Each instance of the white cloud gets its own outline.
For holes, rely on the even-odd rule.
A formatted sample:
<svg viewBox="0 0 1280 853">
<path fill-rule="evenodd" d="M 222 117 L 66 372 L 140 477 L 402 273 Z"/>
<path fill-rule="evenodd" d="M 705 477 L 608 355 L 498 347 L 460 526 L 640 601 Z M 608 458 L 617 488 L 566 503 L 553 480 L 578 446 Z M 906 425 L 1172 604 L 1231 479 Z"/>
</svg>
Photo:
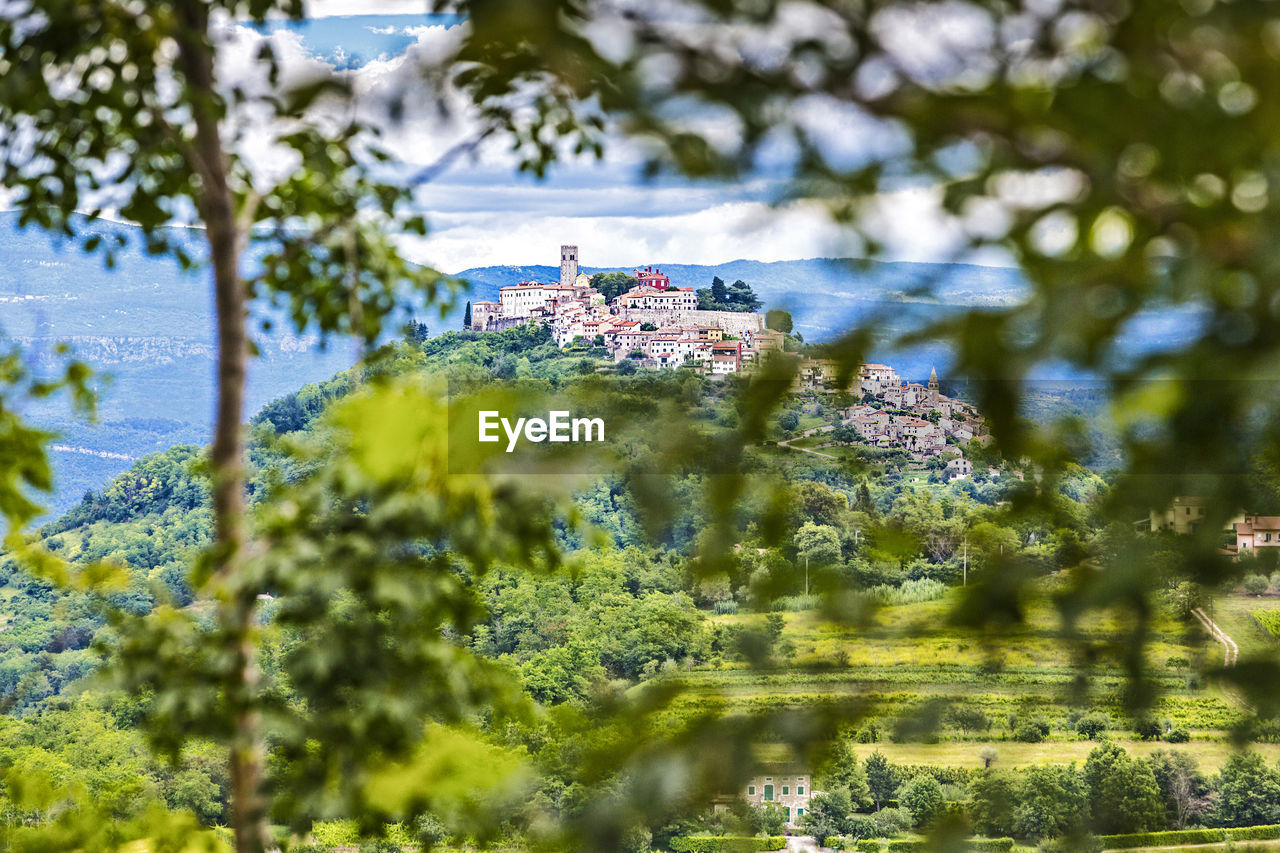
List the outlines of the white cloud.
<svg viewBox="0 0 1280 853">
<path fill-rule="evenodd" d="M 434 230 L 426 239 L 407 241 L 403 248 L 409 258 L 452 272 L 476 266 L 551 263 L 561 242 L 580 245 L 584 266 L 623 266 L 655 262 L 678 263 L 717 263 L 736 258 L 775 260 L 838 254 L 842 234 L 819 210 L 797 206 L 775 210 L 754 201 L 713 206 L 700 211 L 667 217 L 609 216 L 535 216 L 497 211 L 434 217 Z"/>
<path fill-rule="evenodd" d="M 537 199 L 523 198 L 517 210 L 440 214 L 432 217 L 433 230 L 426 239 L 407 241 L 403 249 L 411 259 L 451 272 L 479 266 L 552 263 L 557 245 L 570 242 L 581 247 L 584 266 L 624 266 L 651 262 L 713 264 L 741 258 L 766 261 L 819 257 L 856 257 L 864 254 L 862 243 L 850 231 L 833 222 L 825 208 L 815 203 L 793 203 L 778 207 L 752 201 L 713 204 L 699 210 L 667 216 L 539 215 L 529 213 Z M 937 194 L 929 190 L 908 190 L 879 196 L 870 203 L 869 229 L 884 243 L 883 260 L 939 261 L 956 259 L 963 242 L 962 230 L 937 206 Z M 964 260 L 1007 266 L 1008 259 L 991 252 Z M 649 196 L 644 191 L 634 190 L 636 205 L 641 207 Z M 557 190 L 534 188 L 522 194 L 553 193 Z"/>
<path fill-rule="evenodd" d="M 380 15 L 425 14 L 431 11 L 429 0 L 308 0 L 305 5 L 307 17 L 312 18 L 363 15 Z"/>
<path fill-rule="evenodd" d="M 543 183 L 517 177 L 507 141 L 492 138 L 470 158 L 462 159 L 420 195 L 432 232 L 424 240 L 406 240 L 406 255 L 450 272 L 485 265 L 551 263 L 560 243 L 578 243 L 587 266 L 621 266 L 644 263 L 718 263 L 740 258 L 768 261 L 813 257 L 860 256 L 864 250 L 851 233 L 834 222 L 820 203 L 793 203 L 773 208 L 766 201 L 777 196 L 779 185 L 767 179 L 732 184 L 664 182 L 638 185 L 635 176 L 643 156 L 637 143 L 615 138 L 603 164 L 559 164 Z M 375 60 L 342 75 L 354 85 L 357 115 L 372 122 L 407 90 L 416 95 L 400 104 L 402 118 L 393 125 L 383 121 L 383 143 L 411 167 L 429 165 L 458 142 L 474 135 L 476 126 L 468 101 L 428 72 L 446 65 L 465 29 L 428 24 L 411 28 L 414 41 L 400 56 Z M 965 228 L 941 211 L 938 190 L 914 188 L 882 195 L 867 203 L 869 232 L 884 245 L 887 259 L 920 261 L 952 259 L 964 244 Z M 219 48 L 219 82 L 262 94 L 268 85 L 256 51 L 269 40 L 281 64 L 283 84 L 295 84 L 335 70 L 308 50 L 301 35 L 284 27 L 267 35 L 250 26 L 229 24 Z M 844 164 L 864 156 L 889 156 L 900 142 L 892 133 L 878 132 L 867 117 L 814 100 L 798 105 L 798 118 Z M 262 115 L 239 114 L 231 120 L 239 132 L 239 146 L 260 181 L 278 180 L 294 166 L 294 154 L 274 143 L 278 130 Z M 423 10 L 424 2 L 379 4 L 317 0 L 311 8 L 326 14 Z M 1000 264 L 1008 260 L 989 253 L 979 261 Z M 341 121 L 350 107 L 344 104 L 330 118 Z"/>
</svg>

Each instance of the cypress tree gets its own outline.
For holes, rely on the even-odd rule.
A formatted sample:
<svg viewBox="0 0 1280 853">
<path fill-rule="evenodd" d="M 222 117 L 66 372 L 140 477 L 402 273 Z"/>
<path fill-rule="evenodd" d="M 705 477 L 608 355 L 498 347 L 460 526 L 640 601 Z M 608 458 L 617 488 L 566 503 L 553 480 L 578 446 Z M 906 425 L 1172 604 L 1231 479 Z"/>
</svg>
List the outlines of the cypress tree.
<svg viewBox="0 0 1280 853">
<path fill-rule="evenodd" d="M 727 301 L 728 292 L 725 283 L 719 276 L 713 277 L 711 288 L 712 299 L 718 303 L 723 303 Z"/>
</svg>

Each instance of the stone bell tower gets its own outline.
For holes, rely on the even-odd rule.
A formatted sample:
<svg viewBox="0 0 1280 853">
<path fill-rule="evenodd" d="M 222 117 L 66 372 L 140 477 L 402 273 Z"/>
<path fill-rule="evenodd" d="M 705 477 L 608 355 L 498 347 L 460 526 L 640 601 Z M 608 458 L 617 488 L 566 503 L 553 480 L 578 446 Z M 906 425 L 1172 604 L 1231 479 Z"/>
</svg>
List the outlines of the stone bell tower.
<svg viewBox="0 0 1280 853">
<path fill-rule="evenodd" d="M 560 260 L 560 285 L 565 286 L 574 286 L 578 275 L 578 247 L 571 245 L 562 245 Z"/>
</svg>

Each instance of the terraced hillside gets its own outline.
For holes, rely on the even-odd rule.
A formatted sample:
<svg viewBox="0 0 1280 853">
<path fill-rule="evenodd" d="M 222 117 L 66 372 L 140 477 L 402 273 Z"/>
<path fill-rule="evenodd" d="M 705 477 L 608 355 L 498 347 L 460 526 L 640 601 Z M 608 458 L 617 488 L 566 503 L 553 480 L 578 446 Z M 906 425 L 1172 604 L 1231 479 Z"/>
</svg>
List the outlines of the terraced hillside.
<svg viewBox="0 0 1280 853">
<path fill-rule="evenodd" d="M 808 706 L 857 696 L 865 701 L 865 719 L 853 724 L 864 753 L 879 749 L 896 762 L 982 767 L 984 747 L 994 747 L 1004 766 L 1083 759 L 1093 744 L 1076 729 L 1081 716 L 1104 714 L 1106 735 L 1143 753 L 1185 733 L 1191 738 L 1183 747 L 1199 755 L 1207 766 L 1219 765 L 1230 752 L 1229 730 L 1243 715 L 1233 699 L 1195 674 L 1198 665 L 1217 665 L 1216 648 L 1202 631 L 1164 616 L 1157 620 L 1147 652 L 1149 670 L 1160 693 L 1153 714 L 1160 733 L 1139 739 L 1124 699 L 1128 681 L 1118 663 L 1118 615 L 1083 625 L 1084 641 L 1102 656 L 1086 684 L 1081 682 L 1071 646 L 1062 638 L 1058 616 L 1046 600 L 1030 605 L 1026 624 L 993 641 L 947 623 L 961 590 L 952 589 L 934 600 L 880 607 L 859 624 L 834 624 L 812 609 L 781 613 L 782 629 L 773 643 L 774 667 L 761 670 L 727 664 L 696 669 L 682 678 L 690 689 L 683 701 L 687 709 L 702 706 L 713 696 L 742 711 Z M 714 616 L 715 623 L 726 628 L 761 619 L 757 615 Z M 1025 724 L 1047 724 L 1048 731 L 1029 743 Z M 1280 754 L 1280 746 L 1263 745 L 1263 751 Z"/>
</svg>

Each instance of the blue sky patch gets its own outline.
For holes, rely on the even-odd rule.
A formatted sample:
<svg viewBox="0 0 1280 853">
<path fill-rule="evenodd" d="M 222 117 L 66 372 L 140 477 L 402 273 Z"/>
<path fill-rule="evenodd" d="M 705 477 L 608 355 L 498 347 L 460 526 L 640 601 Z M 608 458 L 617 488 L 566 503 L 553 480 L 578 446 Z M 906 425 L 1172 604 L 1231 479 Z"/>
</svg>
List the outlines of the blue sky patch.
<svg viewBox="0 0 1280 853">
<path fill-rule="evenodd" d="M 374 61 L 385 61 L 403 54 L 416 40 L 411 28 L 425 26 L 454 26 L 460 21 L 456 15 L 413 14 L 409 15 L 368 15 L 318 18 L 299 21 L 271 21 L 258 28 L 263 33 L 272 33 L 285 30 L 299 34 L 308 53 L 340 70 L 357 70 Z"/>
</svg>

